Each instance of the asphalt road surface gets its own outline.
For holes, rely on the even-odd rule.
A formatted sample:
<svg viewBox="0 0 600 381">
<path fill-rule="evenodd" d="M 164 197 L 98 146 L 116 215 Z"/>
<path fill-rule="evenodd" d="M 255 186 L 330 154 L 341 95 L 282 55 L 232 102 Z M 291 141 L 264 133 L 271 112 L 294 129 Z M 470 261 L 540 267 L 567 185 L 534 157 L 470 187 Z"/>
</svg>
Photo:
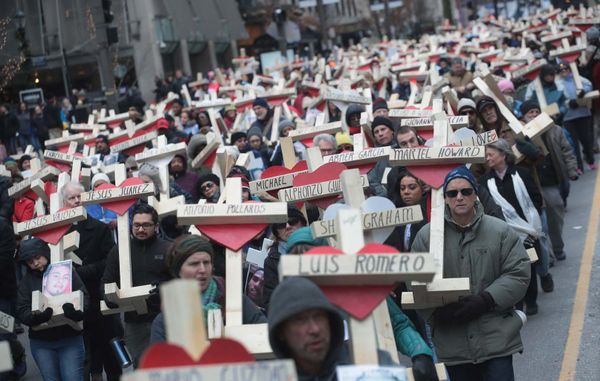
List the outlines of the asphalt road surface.
<svg viewBox="0 0 600 381">
<path fill-rule="evenodd" d="M 539 381 L 596 381 L 600 380 L 600 352 L 599 348 L 600 326 L 600 262 L 599 258 L 600 245 L 597 239 L 600 210 L 600 172 L 587 172 L 577 181 L 572 183 L 563 233 L 567 260 L 558 262 L 551 270 L 555 283 L 555 290 L 551 293 L 543 293 L 540 287 L 538 299 L 539 313 L 531 317 L 521 332 L 525 351 L 514 356 L 516 380 Z M 28 356 L 28 372 L 24 380 L 42 380 L 29 351 L 27 336 L 23 333 L 19 338 L 27 346 Z"/>
</svg>

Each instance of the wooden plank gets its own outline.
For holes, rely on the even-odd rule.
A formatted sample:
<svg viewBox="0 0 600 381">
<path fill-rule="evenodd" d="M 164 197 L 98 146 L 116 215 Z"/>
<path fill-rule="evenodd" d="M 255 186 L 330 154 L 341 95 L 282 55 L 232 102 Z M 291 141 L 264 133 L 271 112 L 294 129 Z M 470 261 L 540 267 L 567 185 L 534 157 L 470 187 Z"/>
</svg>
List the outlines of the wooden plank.
<svg viewBox="0 0 600 381">
<path fill-rule="evenodd" d="M 423 164 L 429 165 L 471 162 L 472 163 L 481 163 L 485 162 L 485 150 L 479 146 L 448 146 L 446 147 L 425 147 L 407 148 L 393 149 L 390 154 L 389 159 L 392 166 Z"/>
<path fill-rule="evenodd" d="M 196 168 L 200 167 L 209 156 L 214 153 L 218 149 L 221 144 L 217 139 L 214 139 L 207 144 L 204 149 L 199 152 L 196 157 L 194 157 L 191 163 L 192 168 Z"/>
<path fill-rule="evenodd" d="M 163 285 L 160 289 L 163 310 L 171 313 L 164 313 L 167 341 L 177 345 L 185 349 L 187 353 L 192 359 L 197 360 L 207 348 L 209 344 L 204 328 L 204 316 L 200 299 L 201 293 L 199 283 L 193 280 L 175 279 Z M 190 302 L 196 300 L 198 302 Z"/>
<path fill-rule="evenodd" d="M 408 224 L 422 221 L 423 217 L 420 206 L 414 204 L 414 206 L 399 208 L 378 212 L 362 213 L 362 228 L 367 231 L 388 227 Z M 317 220 L 311 224 L 311 229 L 312 233 L 315 238 L 327 238 L 337 235 L 334 220 Z"/>
<path fill-rule="evenodd" d="M 122 376 L 122 381 L 145 381 L 170 380 L 233 380 L 256 381 L 272 380 L 273 381 L 297 381 L 296 369 L 293 360 L 287 359 L 285 360 L 273 360 L 261 362 L 227 364 L 192 366 L 185 366 L 145 369 L 139 369 L 131 373 L 127 373 Z"/>
<path fill-rule="evenodd" d="M 389 111 L 388 116 L 390 118 L 430 118 L 433 114 L 432 110 L 422 109 L 394 109 Z"/>
<path fill-rule="evenodd" d="M 46 166 L 38 172 L 29 177 L 14 185 L 8 189 L 8 195 L 11 197 L 16 198 L 27 192 L 31 186 L 32 183 L 39 179 L 44 181 L 58 177 L 60 175 L 61 171 L 55 167 L 51 166 Z"/>
<path fill-rule="evenodd" d="M 133 185 L 122 187 L 109 188 L 100 190 L 85 192 L 81 194 L 81 202 L 83 205 L 100 203 L 117 201 L 153 195 L 155 191 L 154 184 L 150 183 L 143 183 L 141 184 Z"/>
<path fill-rule="evenodd" d="M 148 161 L 152 161 L 159 160 L 181 154 L 187 157 L 186 150 L 186 144 L 182 142 L 183 143 L 170 144 L 164 147 L 157 147 L 149 149 L 135 155 L 136 162 L 140 163 Z"/>
<path fill-rule="evenodd" d="M 345 152 L 339 154 L 329 155 L 322 158 L 325 163 L 337 162 L 346 164 L 348 166 L 357 166 L 370 163 L 373 163 L 389 157 L 391 150 L 390 146 L 380 147 L 357 151 L 355 146 L 355 151 Z"/>
<path fill-rule="evenodd" d="M 401 126 L 406 126 L 418 129 L 424 128 L 425 129 L 429 129 L 433 128 L 433 120 L 430 118 L 407 118 L 401 120 Z M 469 123 L 468 116 L 458 115 L 460 116 L 452 116 L 448 117 L 449 122 L 451 127 L 455 128 L 468 127 Z"/>
<path fill-rule="evenodd" d="M 15 318 L 12 316 L 4 312 L 0 311 L 0 332 L 6 333 L 10 333 L 14 332 L 14 324 Z"/>
<path fill-rule="evenodd" d="M 13 369 L 13 363 L 12 356 L 10 348 L 10 345 L 8 341 L 2 341 L 0 344 L 0 372 L 7 372 Z"/>
<path fill-rule="evenodd" d="M 152 131 L 147 133 L 118 144 L 114 145 L 110 147 L 112 153 L 123 151 L 145 143 L 149 142 L 158 137 L 158 131 Z"/>
<path fill-rule="evenodd" d="M 282 202 L 303 201 L 307 201 L 331 196 L 342 193 L 342 191 L 339 179 L 334 180 L 284 189 L 279 190 L 278 197 Z M 365 188 L 369 186 L 367 175 L 361 175 L 362 183 L 362 188 Z"/>
<path fill-rule="evenodd" d="M 279 272 L 287 277 L 292 276 L 300 276 L 305 277 L 320 285 L 333 285 L 337 286 L 352 285 L 378 285 L 387 283 L 391 284 L 402 281 L 419 281 L 426 282 L 431 280 L 435 273 L 433 257 L 430 253 L 407 253 L 389 254 L 374 253 L 370 254 L 357 254 L 353 255 L 341 254 L 335 255 L 281 256 Z"/>
<path fill-rule="evenodd" d="M 221 204 L 187 205 L 179 206 L 177 210 L 177 217 L 179 222 L 186 225 L 191 224 L 211 225 L 232 224 L 267 223 L 269 224 L 276 223 L 284 223 L 288 220 L 286 216 L 287 210 L 287 206 L 282 203 L 258 203 Z"/>
<path fill-rule="evenodd" d="M 34 218 L 17 224 L 17 233 L 23 236 L 65 225 L 70 225 L 75 222 L 81 221 L 87 218 L 86 209 L 80 206 L 78 207 L 72 208 L 47 215 Z"/>
<path fill-rule="evenodd" d="M 352 91 L 343 91 L 335 89 L 329 88 L 323 92 L 323 99 L 326 100 L 343 103 L 353 103 L 367 105 L 371 104 L 371 99 L 360 95 L 356 92 Z"/>
<path fill-rule="evenodd" d="M 290 131 L 288 136 L 294 141 L 309 139 L 321 134 L 333 134 L 343 131 L 342 122 L 338 121 L 310 127 L 298 128 L 300 129 Z"/>
<path fill-rule="evenodd" d="M 291 187 L 293 184 L 293 180 L 297 175 L 309 172 L 306 170 L 291 173 L 263 179 L 251 181 L 249 184 L 251 194 L 255 194 Z"/>
</svg>

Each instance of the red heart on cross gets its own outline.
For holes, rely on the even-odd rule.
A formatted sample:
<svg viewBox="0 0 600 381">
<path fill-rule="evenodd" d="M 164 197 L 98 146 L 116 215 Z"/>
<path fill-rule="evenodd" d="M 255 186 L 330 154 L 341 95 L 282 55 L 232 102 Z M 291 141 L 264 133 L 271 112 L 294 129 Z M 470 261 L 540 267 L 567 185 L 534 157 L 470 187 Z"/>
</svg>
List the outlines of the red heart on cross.
<svg viewBox="0 0 600 381">
<path fill-rule="evenodd" d="M 67 233 L 67 231 L 71 228 L 72 224 L 67 224 L 50 229 L 34 233 L 32 235 L 44 241 L 49 244 L 54 245 L 58 244 L 63 236 Z M 66 210 L 70 208 L 61 208 L 59 211 Z"/>
<path fill-rule="evenodd" d="M 313 172 L 301 174 L 295 177 L 293 181 L 293 186 L 295 187 L 329 181 L 339 179 L 342 172 L 348 168 L 342 163 L 333 162 L 324 164 Z M 316 205 L 320 208 L 325 209 L 331 204 L 337 201 L 339 195 L 312 200 L 310 202 Z"/>
<path fill-rule="evenodd" d="M 261 175 L 261 179 L 265 179 L 283 175 L 307 170 L 307 161 L 300 161 L 295 164 L 291 169 L 289 169 L 283 166 L 273 166 L 266 169 Z M 271 194 L 273 197 L 277 197 L 277 191 L 272 191 L 267 193 Z"/>
<path fill-rule="evenodd" d="M 251 224 L 239 224 L 217 225 L 195 225 L 198 230 L 212 240 L 234 251 L 238 251 L 247 243 L 259 235 L 267 228 L 268 224 L 264 224 L 253 223 Z M 256 201 L 250 201 L 247 203 L 253 203 Z"/>
<path fill-rule="evenodd" d="M 68 173 L 71 169 L 71 165 L 70 164 L 55 162 L 57 161 L 47 160 L 46 159 L 45 164 L 46 164 L 54 167 L 58 169 L 62 172 Z M 61 151 L 59 150 L 59 152 L 63 152 Z M 68 146 L 67 149 L 68 151 Z"/>
<path fill-rule="evenodd" d="M 355 318 L 362 320 L 372 312 L 390 293 L 394 289 L 395 285 L 390 283 L 390 285 L 372 286 L 359 285 L 355 286 L 320 286 L 321 289 L 331 303 L 339 307 Z M 362 254 L 376 253 L 381 254 L 398 254 L 398 250 L 393 247 L 386 245 L 374 243 L 368 243 L 357 253 Z M 336 248 L 323 246 L 314 248 L 305 253 L 304 255 L 340 254 L 344 255 L 342 251 Z"/>
<path fill-rule="evenodd" d="M 577 52 L 578 53 L 574 53 L 560 56 L 560 59 L 568 63 L 572 63 L 576 61 L 580 56 L 581 53 Z"/>
<path fill-rule="evenodd" d="M 137 198 L 133 198 L 131 199 L 116 201 L 101 203 L 103 207 L 112 211 L 119 215 L 123 215 L 137 200 Z M 123 187 L 135 185 L 139 185 L 144 183 L 140 178 L 136 177 L 128 178 L 118 187 Z M 109 183 L 105 183 L 95 188 L 95 191 L 113 188 L 118 188 L 114 185 Z"/>
<path fill-rule="evenodd" d="M 443 164 L 441 165 L 434 165 L 412 166 L 407 166 L 406 168 L 411 174 L 420 179 L 435 189 L 439 189 L 443 185 L 445 177 L 449 172 L 463 164 Z"/>
<path fill-rule="evenodd" d="M 140 369 L 148 369 L 189 366 L 202 365 L 210 365 L 228 363 L 238 363 L 255 362 L 254 357 L 246 350 L 244 346 L 235 340 L 224 338 L 212 339 L 206 351 L 201 355 L 200 359 L 196 360 L 192 359 L 182 347 L 173 344 L 163 343 L 154 344 L 142 355 L 140 362 Z"/>
</svg>

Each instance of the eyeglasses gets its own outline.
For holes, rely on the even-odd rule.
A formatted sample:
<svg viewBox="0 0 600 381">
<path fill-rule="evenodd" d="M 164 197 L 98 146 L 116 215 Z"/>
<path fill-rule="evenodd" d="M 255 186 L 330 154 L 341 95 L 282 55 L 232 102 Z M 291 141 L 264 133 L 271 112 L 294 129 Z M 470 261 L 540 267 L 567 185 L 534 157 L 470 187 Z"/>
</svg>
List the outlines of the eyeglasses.
<svg viewBox="0 0 600 381">
<path fill-rule="evenodd" d="M 209 183 L 207 183 L 201 186 L 201 191 L 205 191 L 214 187 L 217 184 L 215 184 L 211 182 Z"/>
<path fill-rule="evenodd" d="M 446 191 L 445 193 L 446 197 L 451 198 L 456 198 L 459 192 L 464 196 L 470 196 L 474 193 L 474 189 L 472 188 L 462 188 L 464 189 L 450 190 Z"/>
<path fill-rule="evenodd" d="M 139 224 L 135 223 L 132 225 L 134 230 L 139 230 L 141 227 L 144 231 L 145 230 L 149 229 L 155 226 L 154 225 L 153 223 L 145 223 Z"/>
</svg>

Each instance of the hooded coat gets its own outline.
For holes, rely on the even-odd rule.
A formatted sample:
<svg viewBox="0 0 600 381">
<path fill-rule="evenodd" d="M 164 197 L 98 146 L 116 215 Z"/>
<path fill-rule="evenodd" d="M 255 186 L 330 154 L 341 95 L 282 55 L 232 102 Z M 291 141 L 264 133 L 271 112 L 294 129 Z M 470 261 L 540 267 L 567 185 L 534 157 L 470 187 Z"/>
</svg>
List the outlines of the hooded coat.
<svg viewBox="0 0 600 381">
<path fill-rule="evenodd" d="M 522 299 L 526 292 L 530 278 L 530 261 L 518 236 L 506 223 L 498 219 L 484 214 L 480 202 L 475 202 L 476 217 L 468 227 L 460 227 L 453 220 L 446 207 L 444 235 L 444 278 L 470 277 L 471 294 L 476 295 L 484 291 L 491 295 L 495 303 L 493 310 L 474 320 L 464 323 L 443 322 L 433 318 L 428 319 L 433 329 L 432 338 L 440 361 L 450 365 L 473 363 L 477 364 L 495 358 L 507 356 L 523 350 L 520 334 L 522 323 L 512 307 Z M 430 236 L 430 223 L 419 231 L 411 249 L 414 252 L 429 252 Z M 431 317 L 432 310 L 423 310 L 424 315 Z"/>
<path fill-rule="evenodd" d="M 174 177 L 176 184 L 191 195 L 193 203 L 195 203 L 199 200 L 199 196 L 197 192 L 197 184 L 200 176 L 197 172 L 188 171 L 188 165 L 187 158 L 183 155 L 174 155 L 181 158 L 183 162 L 183 171 L 179 173 L 175 173 L 170 170 L 170 174 Z"/>
<path fill-rule="evenodd" d="M 298 381 L 331 381 L 336 380 L 336 366 L 352 364 L 344 347 L 344 326 L 342 317 L 337 310 L 326 298 L 317 286 L 307 279 L 299 277 L 293 277 L 283 281 L 275 290 L 272 295 L 269 307 L 268 320 L 269 341 L 276 358 L 291 358 L 290 350 L 280 336 L 280 329 L 285 321 L 301 312 L 312 309 L 320 309 L 328 312 L 331 336 L 330 347 L 318 376 L 313 376 L 298 369 Z"/>
<path fill-rule="evenodd" d="M 50 250 L 44 251 L 25 250 L 22 243 L 19 261 L 24 264 L 27 270 L 19 285 L 17 300 L 16 317 L 24 324 L 30 327 L 34 325 L 32 321 L 33 315 L 31 308 L 32 304 L 32 291 L 42 291 L 43 272 L 31 270 L 26 264 L 27 260 L 39 254 L 45 257 L 50 261 Z M 52 341 L 81 335 L 81 331 L 76 330 L 67 325 L 62 325 L 56 327 L 39 330 L 29 329 L 29 338 L 34 339 L 48 341 Z M 83 311 L 89 311 L 90 307 L 90 303 L 87 291 L 83 283 L 75 270 L 72 270 L 72 291 L 82 290 L 84 297 Z"/>
</svg>

